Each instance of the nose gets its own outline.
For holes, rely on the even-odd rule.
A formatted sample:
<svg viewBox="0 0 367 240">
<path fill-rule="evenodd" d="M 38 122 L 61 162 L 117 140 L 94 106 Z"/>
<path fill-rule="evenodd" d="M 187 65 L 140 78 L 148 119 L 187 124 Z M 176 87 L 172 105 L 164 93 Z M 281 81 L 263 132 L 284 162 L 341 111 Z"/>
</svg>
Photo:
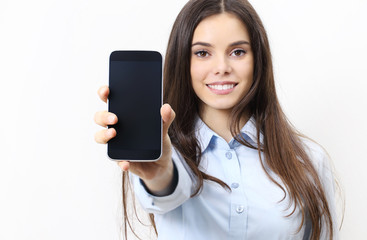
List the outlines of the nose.
<svg viewBox="0 0 367 240">
<path fill-rule="evenodd" d="M 232 67 L 231 67 L 229 59 L 228 59 L 224 56 L 217 56 L 215 59 L 213 69 L 214 74 L 217 75 L 224 75 L 228 74 L 232 71 Z"/>
</svg>

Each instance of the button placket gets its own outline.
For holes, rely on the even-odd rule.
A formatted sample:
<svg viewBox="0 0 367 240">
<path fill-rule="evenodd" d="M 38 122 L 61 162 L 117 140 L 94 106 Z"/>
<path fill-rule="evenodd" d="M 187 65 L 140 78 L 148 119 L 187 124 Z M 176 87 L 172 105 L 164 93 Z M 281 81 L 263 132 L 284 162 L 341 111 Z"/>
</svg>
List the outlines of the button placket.
<svg viewBox="0 0 367 240">
<path fill-rule="evenodd" d="M 226 182 L 231 189 L 230 216 L 230 223 L 229 232 L 235 236 L 245 236 L 247 230 L 242 226 L 246 226 L 248 217 L 247 212 L 247 199 L 245 193 L 242 188 L 244 187 L 242 180 L 241 164 L 238 157 L 236 148 L 232 146 L 234 148 L 228 149 L 222 152 L 223 160 L 222 162 L 226 172 L 227 177 Z M 234 237 L 230 239 L 235 239 Z"/>
</svg>

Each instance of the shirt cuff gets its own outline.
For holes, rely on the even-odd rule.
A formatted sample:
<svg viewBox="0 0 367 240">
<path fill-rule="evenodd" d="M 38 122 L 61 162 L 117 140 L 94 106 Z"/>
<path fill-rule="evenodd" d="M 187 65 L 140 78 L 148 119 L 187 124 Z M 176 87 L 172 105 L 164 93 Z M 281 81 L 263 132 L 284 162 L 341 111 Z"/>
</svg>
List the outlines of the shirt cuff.
<svg viewBox="0 0 367 240">
<path fill-rule="evenodd" d="M 157 197 L 159 196 L 160 197 L 167 196 L 173 193 L 177 186 L 178 180 L 178 173 L 177 168 L 173 160 L 173 177 L 172 181 L 169 186 L 162 190 L 154 193 L 154 194 L 148 189 L 146 185 L 142 179 L 139 179 L 140 183 L 144 188 L 146 192 Z"/>
<path fill-rule="evenodd" d="M 178 207 L 191 197 L 193 184 L 193 181 L 190 176 L 185 167 L 185 163 L 183 159 L 173 150 L 172 159 L 177 171 L 177 182 L 176 186 L 171 194 L 164 196 L 156 196 L 149 193 L 140 179 L 137 175 L 131 174 L 135 195 L 139 201 L 142 207 L 146 211 L 150 213 L 159 214 L 163 214 L 172 210 Z"/>
</svg>

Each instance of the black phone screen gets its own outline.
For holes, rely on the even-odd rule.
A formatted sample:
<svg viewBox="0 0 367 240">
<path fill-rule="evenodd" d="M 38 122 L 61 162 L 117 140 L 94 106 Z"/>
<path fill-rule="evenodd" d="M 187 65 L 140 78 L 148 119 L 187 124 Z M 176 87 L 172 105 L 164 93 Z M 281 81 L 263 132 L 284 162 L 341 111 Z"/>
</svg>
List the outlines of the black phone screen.
<svg viewBox="0 0 367 240">
<path fill-rule="evenodd" d="M 118 123 L 110 127 L 115 128 L 117 133 L 115 138 L 111 139 L 108 143 L 108 155 L 111 159 L 138 160 L 153 161 L 158 159 L 161 155 L 162 135 L 162 122 L 160 114 L 160 108 L 162 104 L 162 58 L 160 53 L 153 51 L 114 51 L 110 57 L 109 86 L 110 90 L 109 99 L 109 111 L 117 115 L 118 119 Z"/>
</svg>

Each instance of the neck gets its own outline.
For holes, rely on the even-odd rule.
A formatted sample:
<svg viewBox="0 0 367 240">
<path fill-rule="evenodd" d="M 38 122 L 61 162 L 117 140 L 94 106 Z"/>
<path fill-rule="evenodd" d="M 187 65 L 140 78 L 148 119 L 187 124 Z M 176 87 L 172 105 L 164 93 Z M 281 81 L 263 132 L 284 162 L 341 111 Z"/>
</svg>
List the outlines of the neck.
<svg viewBox="0 0 367 240">
<path fill-rule="evenodd" d="M 216 109 L 208 108 L 203 108 L 200 112 L 200 116 L 203 122 L 212 130 L 228 142 L 230 142 L 233 137 L 230 131 L 230 125 L 232 120 L 231 117 L 231 109 L 220 110 Z M 248 120 L 249 118 L 247 113 L 246 115 L 245 115 L 241 118 L 240 123 L 240 127 L 244 126 L 245 124 Z"/>
</svg>

